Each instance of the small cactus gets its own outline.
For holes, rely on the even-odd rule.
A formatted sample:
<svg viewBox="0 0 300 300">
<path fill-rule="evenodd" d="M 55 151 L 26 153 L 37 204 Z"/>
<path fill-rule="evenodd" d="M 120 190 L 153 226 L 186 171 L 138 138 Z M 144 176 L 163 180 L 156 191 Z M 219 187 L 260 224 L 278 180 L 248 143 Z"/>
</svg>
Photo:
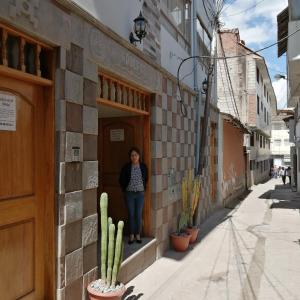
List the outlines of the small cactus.
<svg viewBox="0 0 300 300">
<path fill-rule="evenodd" d="M 102 193 L 100 198 L 100 202 L 101 222 L 101 278 L 105 283 L 106 279 L 106 271 L 107 251 L 107 237 L 108 231 L 107 227 L 108 223 L 107 213 L 108 201 L 108 197 L 107 193 Z"/>
<path fill-rule="evenodd" d="M 115 287 L 116 282 L 117 278 L 118 270 L 119 272 L 121 258 L 123 245 L 123 233 L 124 223 L 123 221 L 119 221 L 118 223 L 118 227 L 116 240 L 115 247 L 115 255 L 114 264 L 112 272 L 112 287 Z"/>
<path fill-rule="evenodd" d="M 109 226 L 109 230 L 108 249 L 108 263 L 107 272 L 106 283 L 108 287 L 111 285 L 111 279 L 113 263 L 114 258 L 115 238 L 115 225 L 111 223 Z"/>
</svg>

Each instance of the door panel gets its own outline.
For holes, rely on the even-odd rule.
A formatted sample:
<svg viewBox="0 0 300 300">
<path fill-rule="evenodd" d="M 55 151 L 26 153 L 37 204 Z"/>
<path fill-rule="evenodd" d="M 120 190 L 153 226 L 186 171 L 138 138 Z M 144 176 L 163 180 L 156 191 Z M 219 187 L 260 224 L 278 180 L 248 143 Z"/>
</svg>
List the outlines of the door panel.
<svg viewBox="0 0 300 300">
<path fill-rule="evenodd" d="M 99 182 L 100 192 L 107 192 L 109 197 L 109 216 L 111 216 L 116 223 L 119 220 L 127 221 L 127 211 L 123 195 L 118 180 L 121 169 L 124 164 L 129 161 L 128 153 L 131 147 L 136 146 L 140 149 L 141 153 L 143 153 L 143 117 L 128 117 L 126 118 L 107 118 L 99 119 L 99 123 L 100 133 L 99 137 L 100 141 L 99 150 L 99 171 L 100 177 Z M 124 130 L 124 140 L 120 141 L 111 141 L 111 130 L 115 130 L 120 129 Z M 125 221 L 125 228 L 127 224 Z"/>
<path fill-rule="evenodd" d="M 45 127 L 46 122 L 45 109 L 45 101 L 42 87 L 35 86 L 21 81 L 0 76 L 0 93 L 7 93 L 16 97 L 16 131 L 8 131 L 0 130 L 0 246 L 0 284 L 1 298 L 9 300 L 14 299 L 46 299 L 44 292 L 45 275 L 44 271 L 45 257 L 45 216 L 45 203 L 47 196 L 44 190 L 47 182 L 46 173 L 49 169 L 47 165 L 46 146 L 47 133 Z"/>
</svg>

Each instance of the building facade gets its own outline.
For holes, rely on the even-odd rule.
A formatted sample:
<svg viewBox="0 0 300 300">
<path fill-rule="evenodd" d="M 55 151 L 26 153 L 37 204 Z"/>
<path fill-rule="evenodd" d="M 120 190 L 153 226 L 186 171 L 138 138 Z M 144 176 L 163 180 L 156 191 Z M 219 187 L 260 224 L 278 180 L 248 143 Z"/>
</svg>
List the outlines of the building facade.
<svg viewBox="0 0 300 300">
<path fill-rule="evenodd" d="M 290 140 L 290 136 L 289 131 L 284 120 L 293 114 L 293 110 L 278 110 L 278 114 L 272 117 L 271 152 L 274 167 L 275 166 L 282 166 L 284 167 L 291 166 L 290 149 L 291 145 Z"/>
<path fill-rule="evenodd" d="M 102 191 L 109 194 L 109 213 L 115 220 L 128 218 L 117 179 L 121 166 L 126 162 L 128 149 L 134 145 L 139 147 L 150 172 L 150 178 L 145 196 L 143 231 L 147 244 L 132 256 L 130 252 L 122 264 L 120 280 L 127 282 L 160 257 L 169 246 L 169 234 L 176 229 L 177 218 L 181 210 L 181 180 L 188 169 L 196 169 L 199 158 L 199 139 L 205 99 L 199 91 L 208 69 L 208 62 L 204 60 L 197 64 L 193 75 L 185 76 L 193 70 L 195 61 L 191 60 L 184 65 L 180 74 L 182 93 L 178 93 L 176 74 L 180 60 L 200 51 L 211 53 L 212 28 L 199 1 L 146 1 L 128 0 L 117 4 L 110 1 L 16 1 L 4 0 L 0 5 L 1 31 L 0 95 L 9 119 L 1 123 L 0 132 L 1 148 L 0 152 L 1 168 L 0 239 L 6 246 L 0 258 L 9 273 L 0 272 L 0 286 L 6 299 L 28 296 L 37 299 L 86 299 L 86 285 L 98 276 L 98 200 Z M 215 98 L 212 98 L 205 150 L 206 164 L 201 179 L 202 184 L 201 197 L 197 218 L 199 223 L 221 205 L 218 156 L 221 150 L 218 144 L 220 134 L 219 125 L 220 117 Z M 148 33 L 142 43 L 131 44 L 128 39 L 135 18 L 141 10 L 148 22 Z M 18 290 L 9 284 L 12 277 Z"/>
<path fill-rule="evenodd" d="M 289 117 L 286 121 L 290 134 L 290 141 L 293 145 L 290 152 L 292 172 L 293 173 L 292 182 L 297 187 L 297 191 L 300 191 L 300 167 L 299 160 L 300 150 L 299 146 L 300 134 L 299 111 L 300 93 L 300 81 L 299 77 L 300 73 L 300 55 L 299 36 L 299 32 L 295 32 L 300 29 L 300 10 L 298 1 L 294 0 L 288 0 L 288 7 L 281 12 L 277 17 L 278 27 L 278 55 L 279 57 L 286 53 L 287 71 L 287 108 L 294 108 L 294 117 Z M 289 35 L 292 35 L 287 39 L 281 40 Z"/>
<path fill-rule="evenodd" d="M 234 58 L 225 61 L 221 60 L 218 63 L 218 86 L 217 90 L 218 96 L 218 106 L 221 111 L 229 114 L 236 118 L 251 130 L 251 134 L 245 136 L 244 146 L 248 149 L 250 172 L 248 178 L 248 186 L 259 183 L 268 178 L 270 170 L 270 162 L 271 154 L 270 149 L 271 127 L 271 118 L 276 112 L 277 103 L 276 98 L 266 64 L 264 58 L 245 46 L 245 42 L 240 38 L 238 29 L 225 29 L 220 32 L 218 42 L 218 56 L 238 56 Z"/>
</svg>

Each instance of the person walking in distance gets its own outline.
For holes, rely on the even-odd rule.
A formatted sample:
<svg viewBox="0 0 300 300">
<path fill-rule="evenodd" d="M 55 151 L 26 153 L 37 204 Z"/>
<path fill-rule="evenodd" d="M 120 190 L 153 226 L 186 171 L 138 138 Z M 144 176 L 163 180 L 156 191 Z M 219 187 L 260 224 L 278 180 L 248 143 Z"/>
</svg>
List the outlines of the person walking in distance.
<svg viewBox="0 0 300 300">
<path fill-rule="evenodd" d="M 284 169 L 284 167 L 281 167 L 280 171 L 279 172 L 280 177 L 281 176 L 283 183 L 285 186 L 286 178 L 286 173 Z"/>
<path fill-rule="evenodd" d="M 289 183 L 291 186 L 291 167 L 289 166 L 286 170 L 286 174 L 289 178 Z"/>
</svg>

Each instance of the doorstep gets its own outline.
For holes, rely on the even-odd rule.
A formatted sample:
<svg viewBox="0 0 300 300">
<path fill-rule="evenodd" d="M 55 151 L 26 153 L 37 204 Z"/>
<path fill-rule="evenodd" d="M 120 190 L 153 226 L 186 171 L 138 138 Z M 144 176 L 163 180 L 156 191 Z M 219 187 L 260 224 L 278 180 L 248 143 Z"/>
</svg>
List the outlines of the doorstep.
<svg viewBox="0 0 300 300">
<path fill-rule="evenodd" d="M 143 238 L 143 244 L 133 244 L 131 245 L 125 244 L 124 251 L 124 256 L 125 260 L 122 262 L 120 272 L 118 277 L 121 282 L 125 284 L 127 283 L 155 262 L 156 258 L 156 245 L 157 239 Z"/>
</svg>

